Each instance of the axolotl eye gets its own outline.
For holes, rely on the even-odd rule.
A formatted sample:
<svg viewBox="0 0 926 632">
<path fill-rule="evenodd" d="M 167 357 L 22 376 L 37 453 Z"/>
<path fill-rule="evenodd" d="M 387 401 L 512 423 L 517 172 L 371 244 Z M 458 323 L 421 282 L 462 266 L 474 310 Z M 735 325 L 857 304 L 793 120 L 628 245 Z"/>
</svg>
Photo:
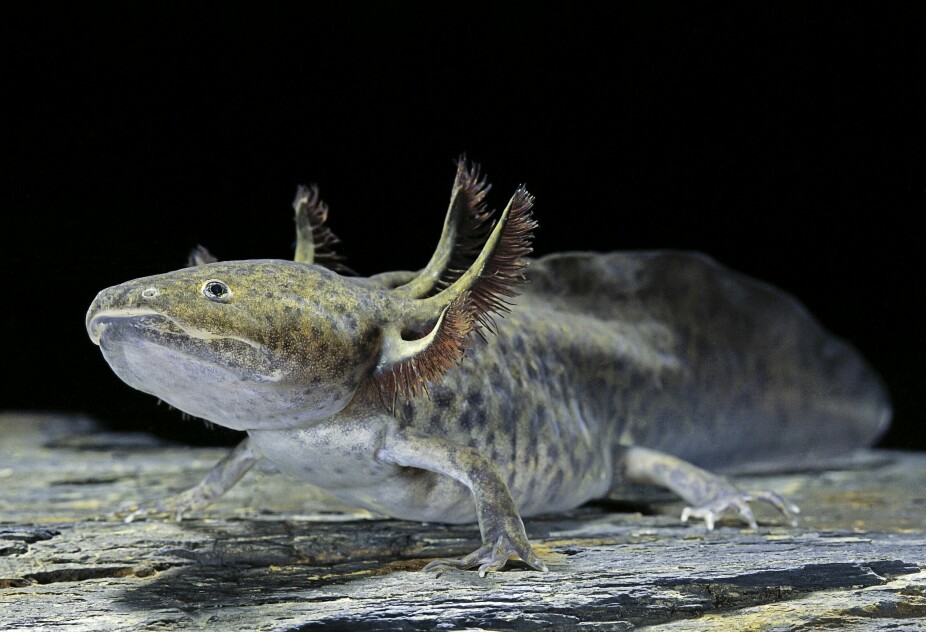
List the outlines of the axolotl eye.
<svg viewBox="0 0 926 632">
<path fill-rule="evenodd" d="M 203 285 L 201 291 L 204 296 L 209 299 L 218 302 L 228 302 L 232 296 L 231 290 L 226 283 L 219 280 L 211 279 L 213 280 L 207 280 Z"/>
</svg>

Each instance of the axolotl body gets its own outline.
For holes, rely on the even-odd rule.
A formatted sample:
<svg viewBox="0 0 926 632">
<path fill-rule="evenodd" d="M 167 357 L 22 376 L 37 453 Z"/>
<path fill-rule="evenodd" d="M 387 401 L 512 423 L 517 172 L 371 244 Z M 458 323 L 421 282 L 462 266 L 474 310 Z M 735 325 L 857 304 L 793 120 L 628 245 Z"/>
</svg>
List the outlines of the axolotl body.
<svg viewBox="0 0 926 632">
<path fill-rule="evenodd" d="M 755 527 L 748 501 L 768 501 L 793 521 L 797 507 L 772 491 L 742 492 L 711 470 L 758 464 L 805 464 L 872 443 L 890 423 L 890 404 L 879 378 L 852 347 L 828 334 L 797 301 L 776 289 L 729 270 L 703 255 L 683 252 L 564 253 L 529 262 L 532 198 L 522 186 L 497 219 L 483 201 L 489 188 L 478 169 L 460 159 L 441 240 L 427 267 L 417 272 L 389 272 L 365 278 L 342 274 L 317 188 L 301 188 L 296 199 L 297 246 L 295 260 L 216 261 L 203 249 L 195 251 L 189 268 L 123 283 L 99 292 L 86 317 L 87 330 L 121 380 L 190 414 L 249 434 L 197 487 L 131 515 L 199 508 L 217 499 L 263 455 L 285 472 L 324 489 L 345 502 L 400 519 L 479 524 L 484 546 L 458 560 L 434 560 L 425 569 L 478 568 L 481 573 L 501 569 L 513 554 L 539 571 L 547 568 L 528 543 L 521 517 L 571 509 L 629 480 L 666 486 L 690 504 L 682 518 L 699 517 L 709 526 L 728 508 Z"/>
</svg>

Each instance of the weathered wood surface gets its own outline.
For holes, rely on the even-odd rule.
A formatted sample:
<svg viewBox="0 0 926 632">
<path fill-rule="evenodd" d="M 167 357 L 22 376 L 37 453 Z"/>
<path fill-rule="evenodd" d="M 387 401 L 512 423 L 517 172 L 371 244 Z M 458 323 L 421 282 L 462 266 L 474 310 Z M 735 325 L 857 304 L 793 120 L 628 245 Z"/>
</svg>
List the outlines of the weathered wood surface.
<svg viewBox="0 0 926 632">
<path fill-rule="evenodd" d="M 435 556 L 462 555 L 478 545 L 476 527 L 432 525 L 381 519 L 340 505 L 316 490 L 265 469 L 250 474 L 221 502 L 178 523 L 156 519 L 128 524 L 106 516 L 116 507 L 184 489 L 197 481 L 225 451 L 171 446 L 144 435 L 105 433 L 83 418 L 0 414 L 0 629 L 134 630 L 169 629 L 353 630 L 486 629 L 624 630 L 647 625 L 660 629 L 926 629 L 926 486 L 926 454 L 871 453 L 820 472 L 738 478 L 744 488 L 769 487 L 788 495 L 803 508 L 800 527 L 787 529 L 770 510 L 759 509 L 760 530 L 751 532 L 729 521 L 713 532 L 677 522 L 682 504 L 663 494 L 645 497 L 630 489 L 627 501 L 583 508 L 567 515 L 527 521 L 528 532 L 551 572 L 539 573 L 519 567 L 481 579 L 474 573 L 448 573 L 438 578 L 414 572 Z"/>
</svg>

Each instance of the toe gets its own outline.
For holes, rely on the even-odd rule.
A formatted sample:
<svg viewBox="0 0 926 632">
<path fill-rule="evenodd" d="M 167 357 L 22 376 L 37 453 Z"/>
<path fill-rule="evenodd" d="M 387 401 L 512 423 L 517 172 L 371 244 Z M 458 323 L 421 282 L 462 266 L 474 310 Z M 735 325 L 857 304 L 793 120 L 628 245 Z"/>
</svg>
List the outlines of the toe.
<svg viewBox="0 0 926 632">
<path fill-rule="evenodd" d="M 736 498 L 733 503 L 741 518 L 748 524 L 749 528 L 754 530 L 758 528 L 757 522 L 751 509 L 747 502 L 744 499 Z"/>
<path fill-rule="evenodd" d="M 792 526 L 797 526 L 797 521 L 796 514 L 800 513 L 800 508 L 777 493 L 769 490 L 751 491 L 746 497 L 747 500 L 757 500 L 771 505 L 784 515 Z"/>
</svg>

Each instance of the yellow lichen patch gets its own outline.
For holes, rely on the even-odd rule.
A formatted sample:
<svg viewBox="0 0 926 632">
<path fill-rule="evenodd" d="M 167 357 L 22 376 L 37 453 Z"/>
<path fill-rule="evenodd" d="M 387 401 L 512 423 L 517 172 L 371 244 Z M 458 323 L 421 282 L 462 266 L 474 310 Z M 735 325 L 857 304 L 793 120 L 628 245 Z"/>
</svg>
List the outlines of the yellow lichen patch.
<svg viewBox="0 0 926 632">
<path fill-rule="evenodd" d="M 76 510 L 97 510 L 105 507 L 106 506 L 102 498 L 88 498 L 69 502 L 69 508 Z"/>
<path fill-rule="evenodd" d="M 369 568 L 347 573 L 334 573 L 318 576 L 318 579 L 325 581 L 333 579 L 342 580 L 348 577 L 373 577 L 386 575 L 398 572 L 416 572 L 421 570 L 430 560 L 424 559 L 409 559 L 407 560 L 398 560 L 391 562 L 381 564 L 374 568 Z"/>
<path fill-rule="evenodd" d="M 380 566 L 369 571 L 368 572 L 370 576 L 378 576 L 390 574 L 396 572 L 413 572 L 420 571 L 425 565 L 428 560 L 411 559 L 409 560 L 398 560 Z"/>
<path fill-rule="evenodd" d="M 832 500 L 849 507 L 856 508 L 864 508 L 884 505 L 886 500 L 881 492 L 876 490 L 866 491 L 851 490 L 840 493 L 835 493 L 830 496 Z"/>
<path fill-rule="evenodd" d="M 560 540 L 550 540 L 534 544 L 533 547 L 538 554 L 554 554 L 553 549 L 557 547 L 569 547 L 580 546 L 584 547 L 607 546 L 619 544 L 623 543 L 622 540 L 615 538 L 572 538 Z"/>
<path fill-rule="evenodd" d="M 565 554 L 553 551 L 548 542 L 543 544 L 534 544 L 532 547 L 535 553 L 547 563 L 554 562 L 561 562 L 569 557 Z"/>
</svg>

